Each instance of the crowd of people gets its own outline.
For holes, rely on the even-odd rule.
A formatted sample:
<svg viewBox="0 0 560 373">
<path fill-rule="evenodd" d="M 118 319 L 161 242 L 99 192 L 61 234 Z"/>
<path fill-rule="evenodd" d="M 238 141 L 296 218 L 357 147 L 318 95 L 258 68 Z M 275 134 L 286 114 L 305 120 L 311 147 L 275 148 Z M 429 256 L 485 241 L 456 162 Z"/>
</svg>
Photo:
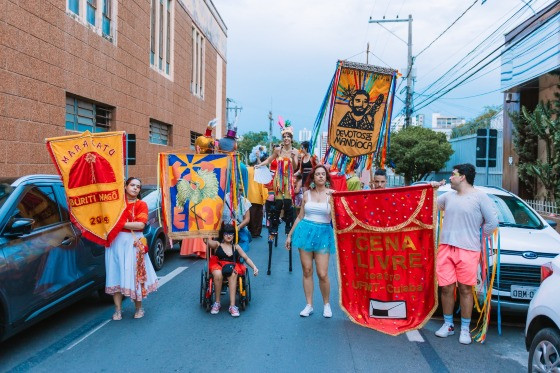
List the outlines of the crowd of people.
<svg viewBox="0 0 560 373">
<path fill-rule="evenodd" d="M 258 269 L 248 255 L 251 239 L 261 236 L 263 225 L 268 225 L 269 238 L 277 235 L 281 219 L 285 224 L 285 249 L 299 251 L 303 278 L 303 291 L 306 304 L 299 314 L 304 318 L 313 314 L 313 266 L 318 278 L 323 304 L 323 317 L 332 317 L 328 268 L 330 258 L 336 251 L 334 234 L 331 222 L 331 205 L 329 201 L 334 190 L 331 169 L 320 163 L 315 155 L 310 154 L 309 143 L 304 141 L 298 151 L 294 146 L 292 127 L 286 126 L 282 132 L 282 143 L 272 148 L 269 156 L 264 146 L 259 146 L 249 159 L 253 166 L 246 167 L 248 176 L 246 183 L 239 182 L 237 207 L 228 206 L 230 193 L 226 194 L 219 240 L 204 240 L 204 245 L 210 249 L 209 270 L 214 279 L 215 301 L 211 308 L 211 315 L 220 312 L 222 280 L 229 279 L 229 313 L 236 318 L 240 314 L 235 304 L 235 287 L 237 276 L 244 275 L 248 264 L 256 277 Z M 435 334 L 443 338 L 453 335 L 455 331 L 453 315 L 455 288 L 460 292 L 461 325 L 459 343 L 471 344 L 470 325 L 473 302 L 472 287 L 476 284 L 482 237 L 491 235 L 498 225 L 497 214 L 488 196 L 474 188 L 475 168 L 472 164 L 458 164 L 449 178 L 452 191 L 437 197 L 437 207 L 445 212 L 436 259 L 436 275 L 441 291 L 441 300 L 445 322 Z M 157 290 L 157 278 L 142 240 L 142 232 L 148 217 L 146 204 L 138 199 L 142 182 L 137 178 L 128 178 L 125 188 L 127 221 L 122 230 L 107 249 L 105 257 L 107 271 L 106 292 L 113 296 L 115 308 L 112 320 L 122 320 L 122 296 L 130 297 L 135 303 L 134 319 L 143 317 L 142 300 L 151 292 Z M 346 190 L 383 189 L 387 187 L 387 175 L 384 169 L 377 169 L 368 185 L 364 184 L 353 171 L 346 174 Z M 274 174 L 271 182 L 266 185 L 253 181 L 255 170 L 268 165 Z M 447 181 L 432 182 L 432 187 L 439 187 Z"/>
</svg>

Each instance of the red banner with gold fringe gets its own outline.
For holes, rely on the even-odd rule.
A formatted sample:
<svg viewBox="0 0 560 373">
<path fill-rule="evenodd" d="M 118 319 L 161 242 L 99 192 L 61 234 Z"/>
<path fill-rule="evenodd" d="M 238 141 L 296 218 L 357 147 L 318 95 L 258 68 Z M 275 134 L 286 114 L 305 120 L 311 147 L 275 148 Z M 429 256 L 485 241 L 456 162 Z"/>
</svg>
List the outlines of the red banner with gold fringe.
<svg viewBox="0 0 560 373">
<path fill-rule="evenodd" d="M 333 194 L 333 221 L 336 239 L 340 296 L 341 307 L 354 323 L 391 335 L 396 335 L 422 327 L 430 318 L 437 306 L 437 291 L 435 275 L 435 232 L 437 219 L 434 188 L 429 185 L 378 190 L 369 190 L 357 192 L 338 192 Z"/>
</svg>

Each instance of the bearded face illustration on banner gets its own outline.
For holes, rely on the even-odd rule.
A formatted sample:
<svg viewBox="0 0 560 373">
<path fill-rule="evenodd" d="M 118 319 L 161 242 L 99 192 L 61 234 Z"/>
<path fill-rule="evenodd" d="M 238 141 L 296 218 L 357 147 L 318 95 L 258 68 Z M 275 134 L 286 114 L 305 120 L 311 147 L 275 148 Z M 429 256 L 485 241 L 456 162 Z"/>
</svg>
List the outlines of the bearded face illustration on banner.
<svg viewBox="0 0 560 373">
<path fill-rule="evenodd" d="M 367 65 L 344 62 L 335 75 L 336 93 L 333 110 L 329 127 L 329 145 L 345 155 L 352 157 L 370 154 L 376 151 L 383 122 L 386 118 L 387 104 L 394 75 L 393 70 Z"/>
</svg>

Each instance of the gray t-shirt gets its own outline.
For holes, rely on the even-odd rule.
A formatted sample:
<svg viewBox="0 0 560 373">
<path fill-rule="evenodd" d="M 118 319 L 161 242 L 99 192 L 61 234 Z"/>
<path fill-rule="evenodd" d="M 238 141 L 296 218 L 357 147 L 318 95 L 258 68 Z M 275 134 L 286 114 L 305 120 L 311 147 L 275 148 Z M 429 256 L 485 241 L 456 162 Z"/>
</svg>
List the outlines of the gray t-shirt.
<svg viewBox="0 0 560 373">
<path fill-rule="evenodd" d="M 462 195 L 458 195 L 456 191 L 450 191 L 437 198 L 438 209 L 445 211 L 440 236 L 440 244 L 446 244 L 472 251 L 481 251 L 481 243 L 480 230 L 481 226 L 485 236 L 489 235 L 498 227 L 498 221 L 497 214 L 492 201 L 485 193 L 475 189 L 470 193 Z"/>
</svg>

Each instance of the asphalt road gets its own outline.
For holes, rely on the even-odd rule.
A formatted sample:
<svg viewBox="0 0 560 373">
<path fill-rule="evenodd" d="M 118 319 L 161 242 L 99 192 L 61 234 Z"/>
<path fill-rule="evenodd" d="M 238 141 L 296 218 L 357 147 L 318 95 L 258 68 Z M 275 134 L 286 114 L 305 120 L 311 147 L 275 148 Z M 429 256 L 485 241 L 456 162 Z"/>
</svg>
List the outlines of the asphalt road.
<svg viewBox="0 0 560 373">
<path fill-rule="evenodd" d="M 251 277 L 252 301 L 239 318 L 232 318 L 224 306 L 218 315 L 211 315 L 199 306 L 200 274 L 207 261 L 180 257 L 177 252 L 167 252 L 165 267 L 157 274 L 163 284 L 157 292 L 150 295 L 145 303 L 146 316 L 142 319 L 133 319 L 134 305 L 129 301 L 125 302 L 122 322 L 111 321 L 112 303 L 93 297 L 87 298 L 0 344 L 0 372 L 32 371 L 37 372 L 196 372 L 219 371 L 246 372 L 374 372 L 397 371 L 426 372 L 526 372 L 528 353 L 524 349 L 523 328 L 524 318 L 505 318 L 502 336 L 497 335 L 496 325 L 492 325 L 485 344 L 460 345 L 457 334 L 446 339 L 437 338 L 434 334 L 441 324 L 441 318 L 433 318 L 420 332 L 391 337 L 351 323 L 338 306 L 338 285 L 335 273 L 335 260 L 331 258 L 330 271 L 332 291 L 333 318 L 323 319 L 320 294 L 316 283 L 315 297 L 316 312 L 308 318 L 299 317 L 299 312 L 305 304 L 301 281 L 302 276 L 298 253 L 294 253 L 294 271 L 288 273 L 288 253 L 283 247 L 284 236 L 274 250 L 272 276 L 266 275 L 268 249 L 265 237 L 252 241 L 249 254 L 260 269 L 259 277 Z"/>
</svg>

